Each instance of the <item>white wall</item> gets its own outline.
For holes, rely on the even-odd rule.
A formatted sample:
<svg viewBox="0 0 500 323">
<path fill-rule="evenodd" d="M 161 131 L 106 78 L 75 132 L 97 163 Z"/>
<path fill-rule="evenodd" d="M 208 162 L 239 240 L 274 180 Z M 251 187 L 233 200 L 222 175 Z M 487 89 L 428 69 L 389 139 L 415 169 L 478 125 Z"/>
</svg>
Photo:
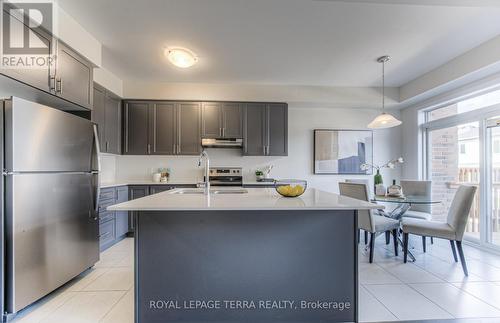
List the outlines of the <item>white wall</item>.
<svg viewBox="0 0 500 323">
<path fill-rule="evenodd" d="M 442 93 L 478 80 L 499 72 L 500 68 L 500 35 L 468 51 L 433 70 L 405 84 L 400 87 L 400 102 L 409 101 L 422 100 L 435 95 Z"/>
<path fill-rule="evenodd" d="M 378 110 L 356 109 L 312 108 L 291 105 L 289 109 L 289 155 L 285 157 L 241 157 L 241 150 L 231 149 L 208 149 L 212 165 L 227 166 L 240 166 L 244 168 L 244 178 L 251 181 L 255 179 L 253 175 L 256 168 L 271 164 L 275 166 L 270 175 L 277 178 L 301 178 L 306 179 L 311 187 L 315 187 L 334 192 L 338 191 L 338 181 L 355 176 L 323 175 L 313 175 L 313 129 L 318 128 L 347 129 L 364 129 L 369 122 L 377 115 Z M 116 156 L 116 180 L 139 180 L 150 179 L 151 171 L 160 167 L 170 167 L 173 171 L 172 180 L 199 181 L 202 177 L 201 171 L 197 166 L 197 157 L 175 156 Z M 400 156 L 401 152 L 401 127 L 391 129 L 374 131 L 374 163 L 379 164 Z M 400 169 L 383 171 L 384 180 L 389 184 L 393 179 L 399 179 Z M 368 178 L 372 181 L 372 176 L 356 176 L 360 178 Z"/>
<path fill-rule="evenodd" d="M 115 75 L 106 69 L 101 67 L 102 68 L 94 68 L 93 75 L 94 81 L 108 90 L 112 92 L 119 97 L 123 97 L 123 81 Z"/>
<path fill-rule="evenodd" d="M 54 29 L 55 35 L 61 39 L 80 54 L 85 57 L 97 66 L 101 66 L 102 60 L 102 48 L 101 44 L 94 36 L 89 33 L 72 17 L 68 14 L 58 5 L 56 8 L 56 25 Z"/>
<path fill-rule="evenodd" d="M 401 178 L 410 180 L 415 179 L 423 179 L 423 174 L 421 174 L 421 168 L 419 164 L 420 160 L 419 152 L 420 152 L 422 145 L 422 138 L 419 132 L 419 110 L 416 108 L 409 108 L 405 109 L 401 112 L 401 116 L 403 124 L 401 132 L 402 138 L 401 150 L 402 155 L 406 162 L 402 166 Z"/>
</svg>

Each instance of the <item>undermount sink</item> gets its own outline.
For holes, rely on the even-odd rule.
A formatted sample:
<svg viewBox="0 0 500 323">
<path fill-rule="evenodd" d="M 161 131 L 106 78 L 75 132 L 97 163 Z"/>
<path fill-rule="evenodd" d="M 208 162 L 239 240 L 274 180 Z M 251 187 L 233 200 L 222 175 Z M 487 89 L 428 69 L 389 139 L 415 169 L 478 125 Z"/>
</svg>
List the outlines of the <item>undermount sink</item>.
<svg viewBox="0 0 500 323">
<path fill-rule="evenodd" d="M 244 194 L 249 192 L 245 189 L 210 189 L 209 192 L 211 194 Z M 204 189 L 200 188 L 201 189 L 181 189 L 172 193 L 173 194 L 203 194 L 205 193 Z"/>
</svg>

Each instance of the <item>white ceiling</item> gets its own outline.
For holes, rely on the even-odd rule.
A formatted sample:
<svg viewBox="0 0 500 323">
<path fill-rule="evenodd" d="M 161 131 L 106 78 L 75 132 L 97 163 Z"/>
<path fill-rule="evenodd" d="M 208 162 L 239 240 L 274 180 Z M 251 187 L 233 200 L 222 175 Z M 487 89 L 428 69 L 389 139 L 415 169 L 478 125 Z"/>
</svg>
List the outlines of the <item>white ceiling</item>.
<svg viewBox="0 0 500 323">
<path fill-rule="evenodd" d="M 372 86 L 380 84 L 381 67 L 375 61 L 378 56 L 388 54 L 393 57 L 387 68 L 387 82 L 389 86 L 400 86 L 490 39 L 500 34 L 500 7 L 490 0 L 426 0 L 422 1 L 364 0 L 345 1 L 327 0 L 151 0 L 147 1 L 99 0 L 59 0 L 60 5 L 103 44 L 103 65 L 123 79 L 165 82 L 280 84 L 337 86 Z M 200 61 L 195 67 L 186 70 L 172 67 L 163 56 L 163 48 L 168 46 L 181 46 L 189 48 L 198 54 Z"/>
</svg>

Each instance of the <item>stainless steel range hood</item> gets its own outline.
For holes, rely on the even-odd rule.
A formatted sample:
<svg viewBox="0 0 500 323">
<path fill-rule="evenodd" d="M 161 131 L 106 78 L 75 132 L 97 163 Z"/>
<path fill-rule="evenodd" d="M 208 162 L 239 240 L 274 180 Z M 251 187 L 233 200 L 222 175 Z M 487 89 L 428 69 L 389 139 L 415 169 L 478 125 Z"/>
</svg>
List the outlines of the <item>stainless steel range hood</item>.
<svg viewBox="0 0 500 323">
<path fill-rule="evenodd" d="M 243 139 L 239 138 L 203 138 L 202 141 L 202 147 L 213 148 L 241 148 L 243 143 Z"/>
</svg>

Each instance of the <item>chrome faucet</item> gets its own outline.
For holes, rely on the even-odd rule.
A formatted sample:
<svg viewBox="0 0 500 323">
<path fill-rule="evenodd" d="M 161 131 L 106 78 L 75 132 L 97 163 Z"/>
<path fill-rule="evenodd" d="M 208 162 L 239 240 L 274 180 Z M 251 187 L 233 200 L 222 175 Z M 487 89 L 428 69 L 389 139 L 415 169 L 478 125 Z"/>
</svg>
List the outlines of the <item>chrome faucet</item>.
<svg viewBox="0 0 500 323">
<path fill-rule="evenodd" d="M 205 194 L 208 194 L 210 189 L 209 174 L 210 162 L 208 154 L 204 149 L 200 155 L 198 163 L 198 167 L 201 167 L 203 159 L 205 160 L 204 168 L 205 166 L 204 175 L 204 181 L 197 184 L 198 187 L 203 187 L 205 191 Z"/>
</svg>

